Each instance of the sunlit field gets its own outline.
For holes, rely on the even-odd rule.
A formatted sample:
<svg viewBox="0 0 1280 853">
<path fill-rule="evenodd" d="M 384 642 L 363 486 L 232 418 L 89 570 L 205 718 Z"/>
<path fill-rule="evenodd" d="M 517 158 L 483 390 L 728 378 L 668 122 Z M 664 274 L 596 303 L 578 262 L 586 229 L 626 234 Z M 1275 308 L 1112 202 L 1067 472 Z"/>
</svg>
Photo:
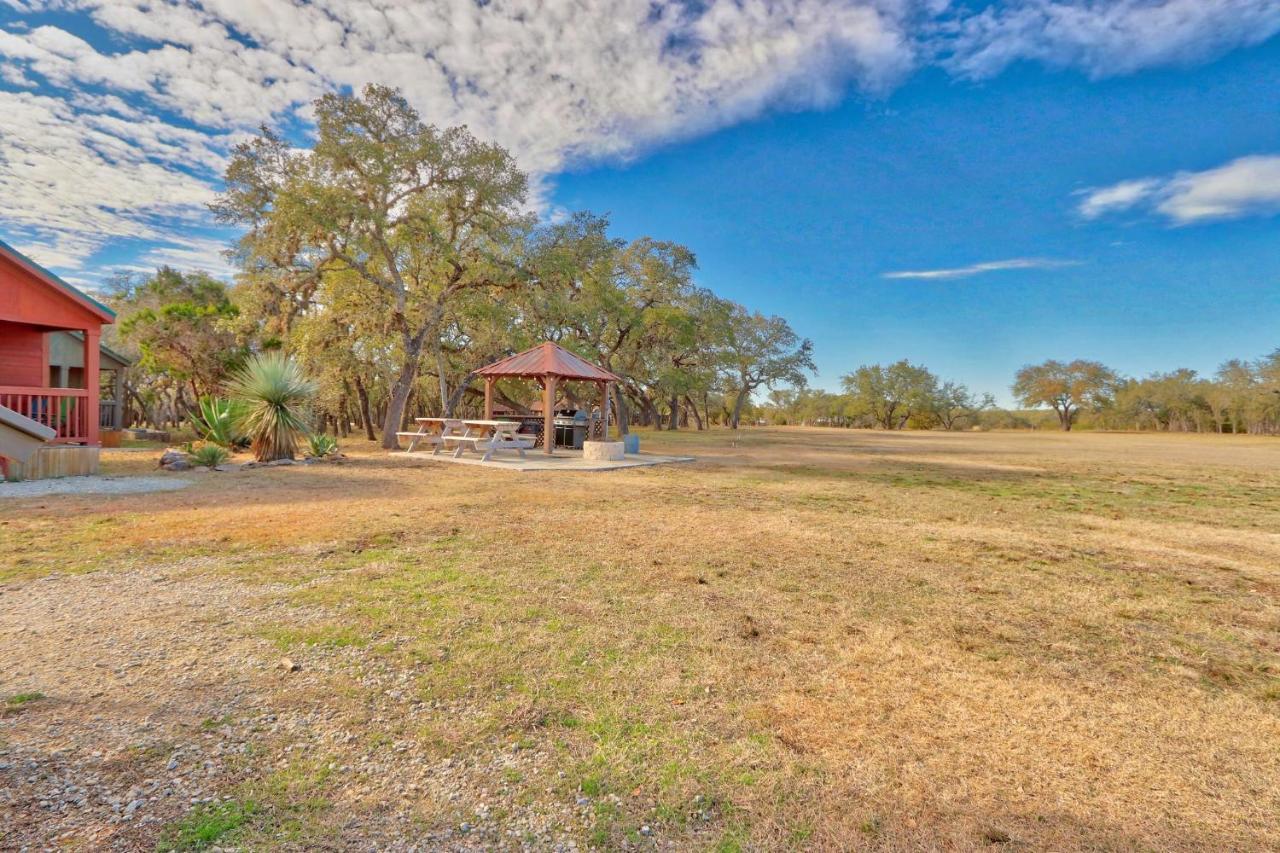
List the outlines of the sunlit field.
<svg viewBox="0 0 1280 853">
<path fill-rule="evenodd" d="M 81 848 L 504 849 L 567 847 L 700 849 L 972 848 L 1003 844 L 1033 849 L 1274 849 L 1280 845 L 1280 440 L 1234 436 L 1025 433 L 895 433 L 787 428 L 643 435 L 644 449 L 697 456 L 693 463 L 604 473 L 516 473 L 396 458 L 353 439 L 346 463 L 201 474 L 157 474 L 153 452 L 104 451 L 106 473 L 190 478 L 181 492 L 0 500 L 0 846 Z"/>
</svg>

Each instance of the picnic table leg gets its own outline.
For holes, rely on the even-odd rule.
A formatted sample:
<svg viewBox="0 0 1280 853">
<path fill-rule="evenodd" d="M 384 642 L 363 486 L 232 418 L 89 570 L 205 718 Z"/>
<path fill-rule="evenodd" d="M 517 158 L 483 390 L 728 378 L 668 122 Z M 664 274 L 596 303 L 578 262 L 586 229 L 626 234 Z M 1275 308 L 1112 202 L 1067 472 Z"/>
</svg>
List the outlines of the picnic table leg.
<svg viewBox="0 0 1280 853">
<path fill-rule="evenodd" d="M 490 460 L 497 449 L 497 445 L 500 440 L 500 436 L 495 428 L 488 437 L 488 446 L 484 455 L 481 461 L 486 462 Z"/>
</svg>

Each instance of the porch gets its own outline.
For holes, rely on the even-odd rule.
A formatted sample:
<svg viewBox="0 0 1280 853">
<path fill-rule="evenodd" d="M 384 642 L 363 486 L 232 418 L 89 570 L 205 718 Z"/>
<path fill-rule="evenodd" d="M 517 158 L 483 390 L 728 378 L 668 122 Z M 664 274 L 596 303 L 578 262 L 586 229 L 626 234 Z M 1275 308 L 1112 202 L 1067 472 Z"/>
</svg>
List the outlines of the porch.
<svg viewBox="0 0 1280 853">
<path fill-rule="evenodd" d="M 56 444 L 87 444 L 96 442 L 101 416 L 87 388 L 58 388 L 5 385 L 0 385 L 0 405 L 18 413 L 54 430 L 57 435 L 49 442 Z"/>
</svg>

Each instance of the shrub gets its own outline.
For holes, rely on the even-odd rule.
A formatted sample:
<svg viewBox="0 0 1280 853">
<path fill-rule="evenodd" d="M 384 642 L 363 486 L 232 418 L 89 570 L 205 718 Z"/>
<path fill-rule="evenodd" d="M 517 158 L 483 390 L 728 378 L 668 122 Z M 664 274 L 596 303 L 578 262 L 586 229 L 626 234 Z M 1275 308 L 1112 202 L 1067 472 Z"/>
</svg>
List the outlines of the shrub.
<svg viewBox="0 0 1280 853">
<path fill-rule="evenodd" d="M 309 455 L 321 458 L 335 454 L 338 450 L 338 444 L 336 439 L 324 433 L 310 433 L 307 438 Z"/>
<path fill-rule="evenodd" d="M 198 439 L 218 445 L 229 450 L 247 446 L 248 441 L 239 428 L 239 422 L 242 417 L 242 406 L 236 401 L 226 398 L 205 396 L 200 398 L 196 410 L 189 415 L 189 421 Z"/>
<path fill-rule="evenodd" d="M 214 443 L 196 444 L 189 453 L 192 464 L 199 466 L 204 466 L 212 468 L 221 465 L 227 461 L 230 455 L 224 447 Z"/>
<path fill-rule="evenodd" d="M 254 457 L 260 462 L 294 458 L 299 438 L 308 432 L 302 408 L 316 391 L 315 384 L 304 375 L 297 362 L 281 353 L 275 352 L 254 356 L 233 378 L 229 389 L 243 407 L 239 423 L 240 428 L 249 438 Z"/>
</svg>

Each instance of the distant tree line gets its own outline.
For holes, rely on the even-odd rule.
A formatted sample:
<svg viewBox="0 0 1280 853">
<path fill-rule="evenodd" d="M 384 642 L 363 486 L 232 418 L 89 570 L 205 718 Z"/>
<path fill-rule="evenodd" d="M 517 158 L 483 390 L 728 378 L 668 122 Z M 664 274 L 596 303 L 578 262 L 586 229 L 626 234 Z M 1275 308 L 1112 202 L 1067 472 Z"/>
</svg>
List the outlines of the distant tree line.
<svg viewBox="0 0 1280 853">
<path fill-rule="evenodd" d="M 584 212 L 555 223 L 539 222 L 527 209 L 527 178 L 507 151 L 458 127 L 441 129 L 425 124 L 397 91 L 372 85 L 357 95 L 328 95 L 315 102 L 316 140 L 311 150 L 300 150 L 269 129 L 237 147 L 226 172 L 226 190 L 212 208 L 221 221 L 244 229 L 233 255 L 241 271 L 233 285 L 202 274 L 163 269 L 151 276 L 126 276 L 114 281 L 109 297 L 121 316 L 116 344 L 140 357 L 128 380 L 132 413 L 146 423 L 179 422 L 203 396 L 216 393 L 249 353 L 280 348 L 294 355 L 318 383 L 317 418 L 341 434 L 354 426 L 390 448 L 413 416 L 476 414 L 484 402 L 472 371 L 504 356 L 551 339 L 622 377 L 611 406 L 616 424 L 675 428 L 723 423 L 736 428 L 758 393 L 783 386 L 802 388 L 813 369 L 812 348 L 781 317 L 763 315 L 696 286 L 694 253 L 678 243 L 646 237 L 625 241 L 610 235 L 608 219 Z M 522 412 L 536 396 L 516 382 L 500 382 L 497 403 Z"/>
<path fill-rule="evenodd" d="M 778 389 L 758 415 L 771 422 L 889 429 L 1072 428 L 1266 434 L 1280 434 L 1280 349 L 1258 360 L 1228 360 L 1209 378 L 1185 368 L 1138 378 L 1124 377 L 1096 360 L 1050 361 L 1021 368 L 1015 376 L 1011 394 L 1025 409 L 1013 411 L 997 408 L 991 394 L 974 395 L 964 385 L 940 379 L 924 367 L 901 361 L 888 365 L 863 366 L 841 378 L 842 394 L 813 389 Z"/>
</svg>

